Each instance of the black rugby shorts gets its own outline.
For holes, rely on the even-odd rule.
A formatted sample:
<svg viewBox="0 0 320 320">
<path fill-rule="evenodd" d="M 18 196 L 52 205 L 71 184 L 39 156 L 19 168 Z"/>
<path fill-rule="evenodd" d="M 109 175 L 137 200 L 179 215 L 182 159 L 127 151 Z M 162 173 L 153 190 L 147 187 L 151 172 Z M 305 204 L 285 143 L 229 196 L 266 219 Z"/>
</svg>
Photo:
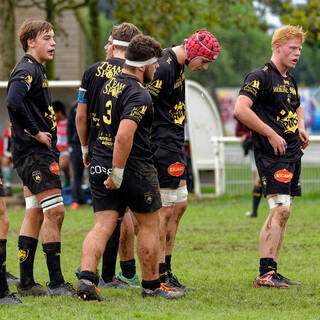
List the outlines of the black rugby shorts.
<svg viewBox="0 0 320 320">
<path fill-rule="evenodd" d="M 179 186 L 181 180 L 186 180 L 186 156 L 183 151 L 179 152 L 175 152 L 164 148 L 159 146 L 153 145 L 152 147 L 153 157 L 154 163 L 158 173 L 158 177 L 160 185 L 160 188 L 168 188 L 177 189 Z"/>
<path fill-rule="evenodd" d="M 89 177 L 93 199 L 94 212 L 109 210 L 114 210 L 118 211 L 121 218 L 124 214 L 127 206 L 135 213 L 150 213 L 158 210 L 162 206 L 156 169 L 151 165 L 141 165 L 140 169 L 134 169 L 126 167 L 124 172 L 123 179 L 120 189 L 116 190 L 109 190 L 104 186 L 104 182 L 108 177 L 111 172 L 112 164 L 112 158 L 103 158 L 94 156 L 90 164 Z"/>
<path fill-rule="evenodd" d="M 301 161 L 300 159 L 293 162 L 288 162 L 284 160 L 278 159 L 273 159 L 261 158 L 256 161 L 257 167 L 261 181 L 262 186 L 264 195 L 275 194 L 287 194 L 293 196 L 301 196 L 300 174 L 301 172 Z"/>
<path fill-rule="evenodd" d="M 61 185 L 59 164 L 59 159 L 54 153 L 50 154 L 38 153 L 32 153 L 19 161 L 16 166 L 17 172 L 19 176 L 22 180 L 23 184 L 28 187 L 32 194 L 37 194 L 43 191 L 48 190 L 55 188 L 61 189 Z"/>
</svg>

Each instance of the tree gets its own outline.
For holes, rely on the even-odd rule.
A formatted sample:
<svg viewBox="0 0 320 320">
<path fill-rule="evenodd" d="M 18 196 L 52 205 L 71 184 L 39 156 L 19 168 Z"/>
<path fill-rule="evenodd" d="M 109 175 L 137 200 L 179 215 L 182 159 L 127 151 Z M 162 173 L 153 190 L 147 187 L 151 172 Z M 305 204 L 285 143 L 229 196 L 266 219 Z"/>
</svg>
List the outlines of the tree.
<svg viewBox="0 0 320 320">
<path fill-rule="evenodd" d="M 115 4 L 114 17 L 118 22 L 129 21 L 133 23 L 145 33 L 150 35 L 164 43 L 169 39 L 171 35 L 178 31 L 182 23 L 194 26 L 196 20 L 199 27 L 205 26 L 209 28 L 217 25 L 224 26 L 231 24 L 236 24 L 239 28 L 243 29 L 250 25 L 258 23 L 255 18 L 254 9 L 252 0 L 192 0 L 151 0 L 147 1 L 135 0 L 117 0 Z M 190 30 L 192 33 L 194 30 Z"/>
<path fill-rule="evenodd" d="M 14 0 L 2 0 L 0 3 L 0 31 L 1 29 L 0 36 L 0 80 L 7 80 L 9 77 L 11 71 L 15 65 L 15 31 L 14 27 L 15 23 L 14 14 Z"/>
<path fill-rule="evenodd" d="M 57 23 L 57 19 L 62 16 L 62 13 L 66 10 L 75 10 L 75 11 L 81 7 L 86 6 L 90 2 L 99 1 L 97 0 L 78 0 L 80 1 L 74 0 L 21 0 L 16 7 L 25 8 L 35 7 L 45 11 L 46 16 L 46 20 L 52 24 L 57 33 L 66 33 L 66 31 L 61 28 Z M 46 62 L 46 67 L 49 80 L 50 79 L 54 79 L 54 62 L 55 61 L 51 60 Z"/>
</svg>

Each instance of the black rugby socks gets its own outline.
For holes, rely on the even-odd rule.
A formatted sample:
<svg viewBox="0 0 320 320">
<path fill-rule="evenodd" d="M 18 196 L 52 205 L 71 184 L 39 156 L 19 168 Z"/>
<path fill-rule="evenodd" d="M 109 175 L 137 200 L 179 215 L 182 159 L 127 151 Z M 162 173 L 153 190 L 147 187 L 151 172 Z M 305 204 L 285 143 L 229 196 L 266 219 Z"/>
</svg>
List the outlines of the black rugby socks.
<svg viewBox="0 0 320 320">
<path fill-rule="evenodd" d="M 61 270 L 60 260 L 61 250 L 61 242 L 51 242 L 43 244 L 42 243 L 44 253 L 46 257 L 49 274 L 50 282 L 49 287 L 53 288 L 59 286 L 59 285 L 64 283 L 64 279 Z"/>
<path fill-rule="evenodd" d="M 113 277 L 115 276 L 116 263 L 119 245 L 120 231 L 121 222 L 119 219 L 115 228 L 111 236 L 106 245 L 106 246 L 105 250 L 103 254 L 102 271 L 101 278 L 107 283 L 113 281 Z"/>
<path fill-rule="evenodd" d="M 20 285 L 23 289 L 31 286 L 35 283 L 33 274 L 34 260 L 38 242 L 38 240 L 30 237 L 20 235 L 18 239 L 19 258 L 20 268 Z"/>
<path fill-rule="evenodd" d="M 262 193 L 262 187 L 259 187 L 255 186 L 253 190 L 252 209 L 252 214 L 253 216 L 257 216 L 258 207 L 261 199 Z"/>
<path fill-rule="evenodd" d="M 5 239 L 0 239 L 0 298 L 5 296 L 9 289 L 8 290 L 8 286 L 6 278 L 6 246 L 7 240 Z"/>
<path fill-rule="evenodd" d="M 260 270 L 260 275 L 262 275 L 270 271 L 277 271 L 277 263 L 272 259 L 274 258 L 261 258 L 260 261 L 260 265 L 259 272 Z"/>
</svg>

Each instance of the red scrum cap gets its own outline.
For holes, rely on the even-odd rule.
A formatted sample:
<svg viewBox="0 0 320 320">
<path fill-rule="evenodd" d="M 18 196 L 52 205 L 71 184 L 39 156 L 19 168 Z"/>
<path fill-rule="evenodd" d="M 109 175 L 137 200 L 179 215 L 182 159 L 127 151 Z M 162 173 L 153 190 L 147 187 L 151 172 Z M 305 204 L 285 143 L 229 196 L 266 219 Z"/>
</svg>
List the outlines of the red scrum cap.
<svg viewBox="0 0 320 320">
<path fill-rule="evenodd" d="M 200 30 L 195 33 L 190 37 L 186 40 L 185 45 L 187 60 L 187 65 L 194 59 L 198 57 L 203 57 L 211 61 L 216 60 L 218 56 L 220 51 L 220 47 L 218 42 L 214 35 L 212 35 L 209 31 L 205 30 Z"/>
</svg>

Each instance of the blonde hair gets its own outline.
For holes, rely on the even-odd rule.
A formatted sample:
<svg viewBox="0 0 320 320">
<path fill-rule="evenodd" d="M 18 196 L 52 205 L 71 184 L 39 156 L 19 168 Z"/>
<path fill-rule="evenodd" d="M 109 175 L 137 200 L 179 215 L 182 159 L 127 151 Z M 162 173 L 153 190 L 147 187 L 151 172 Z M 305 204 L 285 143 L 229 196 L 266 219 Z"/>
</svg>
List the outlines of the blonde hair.
<svg viewBox="0 0 320 320">
<path fill-rule="evenodd" d="M 305 43 L 304 42 L 306 33 L 304 32 L 302 27 L 300 26 L 295 26 L 288 25 L 281 27 L 276 30 L 273 35 L 271 43 L 272 49 L 274 49 L 275 44 L 278 43 L 281 45 L 287 41 L 293 38 L 297 38 L 301 40 L 301 44 Z"/>
</svg>

